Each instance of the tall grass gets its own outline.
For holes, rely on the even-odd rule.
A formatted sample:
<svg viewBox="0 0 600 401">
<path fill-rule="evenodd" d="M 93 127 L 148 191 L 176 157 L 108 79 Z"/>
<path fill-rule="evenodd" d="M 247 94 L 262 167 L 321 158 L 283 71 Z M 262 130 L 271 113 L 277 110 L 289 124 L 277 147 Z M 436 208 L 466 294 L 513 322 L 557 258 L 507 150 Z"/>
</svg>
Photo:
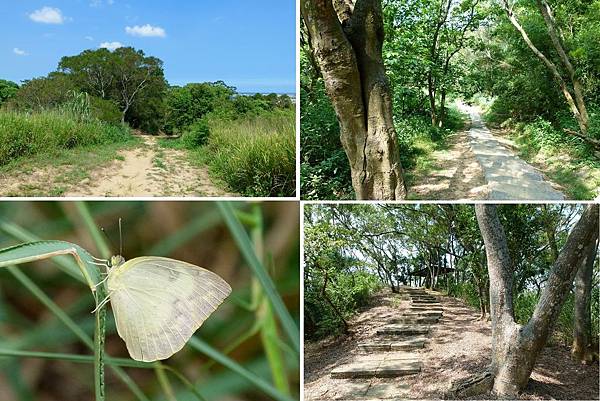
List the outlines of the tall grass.
<svg viewBox="0 0 600 401">
<path fill-rule="evenodd" d="M 227 183 L 232 190 L 246 196 L 293 196 L 295 189 L 295 120 L 293 112 L 285 112 L 279 111 L 237 121 L 229 121 L 215 120 L 210 122 L 210 134 L 207 145 L 204 149 L 207 162 L 212 173 Z"/>
<path fill-rule="evenodd" d="M 4 165 L 17 158 L 60 149 L 68 149 L 80 146 L 96 145 L 127 141 L 130 137 L 128 128 L 121 126 L 113 126 L 92 118 L 88 118 L 83 115 L 76 104 L 71 104 L 58 109 L 33 112 L 0 111 L 0 165 Z"/>
</svg>

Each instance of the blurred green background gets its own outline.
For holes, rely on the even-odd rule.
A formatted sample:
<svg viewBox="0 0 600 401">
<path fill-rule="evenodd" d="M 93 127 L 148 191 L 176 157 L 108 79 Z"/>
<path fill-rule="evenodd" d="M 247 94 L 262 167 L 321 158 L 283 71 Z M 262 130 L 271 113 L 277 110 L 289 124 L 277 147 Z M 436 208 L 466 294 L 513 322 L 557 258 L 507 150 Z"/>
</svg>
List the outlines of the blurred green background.
<svg viewBox="0 0 600 401">
<path fill-rule="evenodd" d="M 177 373 L 153 368 L 124 367 L 129 386 L 106 365 L 106 400 L 276 400 L 299 399 L 299 356 L 268 304 L 260 285 L 241 253 L 215 202 L 110 201 L 88 202 L 0 202 L 0 248 L 39 239 L 68 241 L 78 244 L 95 256 L 101 257 L 82 209 L 90 212 L 94 225 L 104 228 L 114 253 L 118 253 L 118 218 L 123 219 L 123 255 L 127 260 L 140 256 L 154 255 L 175 258 L 207 268 L 223 277 L 233 288 L 232 294 L 203 325 L 184 349 L 163 362 Z M 86 286 L 58 269 L 55 258 L 19 266 L 20 273 L 0 267 L 0 400 L 90 400 L 94 398 L 93 364 L 77 363 L 66 358 L 45 359 L 25 356 L 25 351 L 94 355 L 74 332 L 78 328 L 91 338 L 94 333 L 94 299 Z M 299 318 L 299 207 L 297 202 L 266 202 L 260 203 L 230 202 L 235 214 L 256 246 L 264 246 L 263 263 L 297 325 Z M 129 358 L 124 342 L 116 334 L 113 315 L 109 311 L 105 350 L 110 357 Z M 43 295 L 34 293 L 37 286 L 77 325 L 69 328 L 42 301 Z M 196 396 L 176 375 L 184 375 L 200 394 Z M 263 228 L 251 225 L 255 218 L 263 219 Z M 212 356 L 203 344 L 207 344 L 218 353 Z"/>
</svg>

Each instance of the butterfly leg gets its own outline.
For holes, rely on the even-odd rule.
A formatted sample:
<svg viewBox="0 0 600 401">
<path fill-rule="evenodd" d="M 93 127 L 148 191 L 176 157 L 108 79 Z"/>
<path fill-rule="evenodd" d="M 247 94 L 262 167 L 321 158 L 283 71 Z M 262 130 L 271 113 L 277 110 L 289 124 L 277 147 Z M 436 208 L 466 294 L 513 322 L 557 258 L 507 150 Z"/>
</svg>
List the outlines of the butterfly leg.
<svg viewBox="0 0 600 401">
<path fill-rule="evenodd" d="M 94 313 L 100 309 L 110 301 L 110 294 L 109 294 L 101 301 L 91 313 Z"/>
</svg>

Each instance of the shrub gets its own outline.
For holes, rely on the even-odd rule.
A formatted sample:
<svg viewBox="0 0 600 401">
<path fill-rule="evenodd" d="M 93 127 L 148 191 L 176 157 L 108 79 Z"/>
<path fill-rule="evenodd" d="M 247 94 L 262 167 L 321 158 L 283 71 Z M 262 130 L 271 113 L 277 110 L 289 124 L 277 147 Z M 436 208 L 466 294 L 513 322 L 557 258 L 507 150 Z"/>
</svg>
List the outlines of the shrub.
<svg viewBox="0 0 600 401">
<path fill-rule="evenodd" d="M 117 105 L 113 101 L 95 97 L 90 98 L 92 113 L 92 115 L 102 121 L 112 124 L 120 124 L 121 118 L 121 113 Z"/>
<path fill-rule="evenodd" d="M 312 93 L 302 90 L 301 95 L 301 183 L 301 191 L 303 199 L 354 199 L 354 194 L 351 182 L 351 176 L 349 163 L 340 141 L 339 124 L 334 110 L 321 81 L 318 81 Z"/>
<path fill-rule="evenodd" d="M 240 193 L 245 196 L 293 196 L 295 189 L 295 123 L 294 112 L 286 111 L 278 111 L 250 118 L 233 121 L 210 120 L 210 134 L 206 150 L 208 154 L 208 162 L 213 173 L 226 182 L 232 190 Z"/>
<path fill-rule="evenodd" d="M 201 146 L 205 145 L 207 143 L 209 136 L 209 126 L 208 119 L 204 117 L 187 127 L 182 135 L 182 141 L 185 148 L 190 149 L 194 149 Z"/>
</svg>

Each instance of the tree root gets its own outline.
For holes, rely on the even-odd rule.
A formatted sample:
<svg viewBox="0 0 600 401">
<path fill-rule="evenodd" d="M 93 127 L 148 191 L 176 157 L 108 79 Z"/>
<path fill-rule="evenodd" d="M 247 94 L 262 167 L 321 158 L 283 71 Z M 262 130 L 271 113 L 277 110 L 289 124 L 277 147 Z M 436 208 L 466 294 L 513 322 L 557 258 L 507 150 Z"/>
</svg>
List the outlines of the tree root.
<svg viewBox="0 0 600 401">
<path fill-rule="evenodd" d="M 466 398 L 488 393 L 493 389 L 494 377 L 490 371 L 485 371 L 483 373 L 469 377 L 470 378 L 453 381 L 451 387 L 446 394 L 446 399 L 455 399 Z"/>
</svg>

